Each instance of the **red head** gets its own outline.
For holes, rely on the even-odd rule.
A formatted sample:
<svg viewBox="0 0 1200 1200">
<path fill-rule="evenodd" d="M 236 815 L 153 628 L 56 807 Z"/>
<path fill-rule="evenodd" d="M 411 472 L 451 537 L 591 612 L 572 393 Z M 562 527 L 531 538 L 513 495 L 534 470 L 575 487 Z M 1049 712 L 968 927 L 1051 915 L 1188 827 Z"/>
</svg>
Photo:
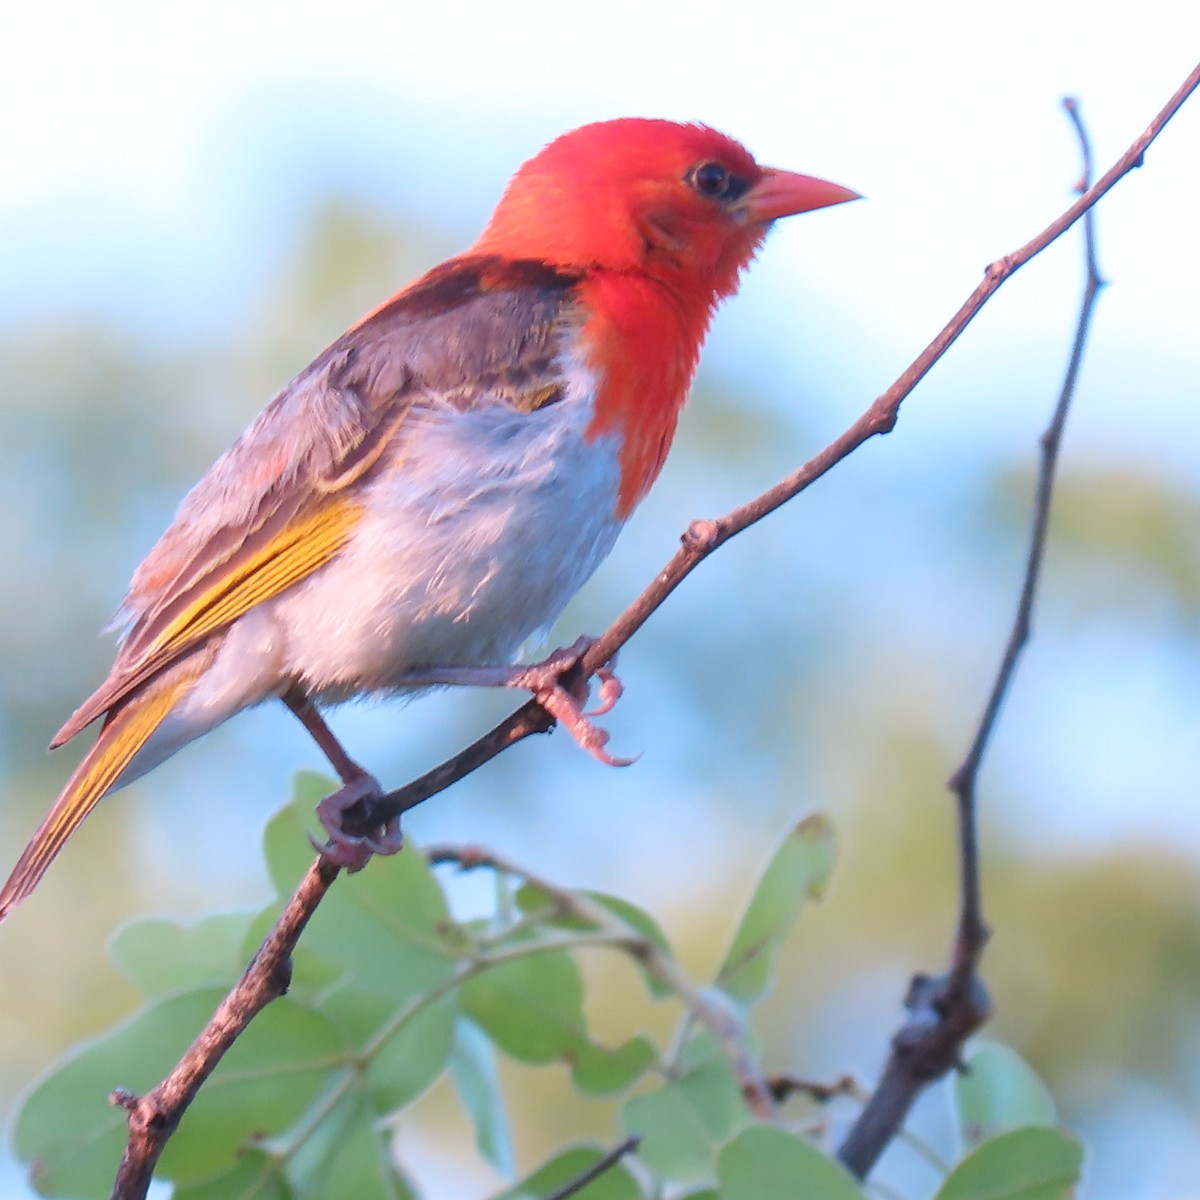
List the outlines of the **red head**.
<svg viewBox="0 0 1200 1200">
<path fill-rule="evenodd" d="M 537 260 L 583 277 L 575 289 L 588 318 L 580 336 L 602 381 L 589 434 L 620 436 L 621 485 L 616 512 L 626 517 L 646 493 L 661 468 L 693 376 L 708 322 L 717 303 L 736 290 L 739 272 L 751 261 L 773 219 L 857 198 L 856 193 L 818 179 L 760 166 L 739 143 L 706 126 L 647 119 L 623 119 L 589 125 L 560 136 L 518 170 L 471 254 Z"/>
<path fill-rule="evenodd" d="M 699 289 L 709 306 L 736 289 L 738 272 L 749 263 L 773 219 L 857 198 L 856 193 L 821 180 L 760 166 L 740 143 L 704 125 L 629 118 L 588 125 L 560 136 L 516 172 L 473 252 L 541 260 L 558 267 L 643 273 L 694 297 Z"/>
</svg>

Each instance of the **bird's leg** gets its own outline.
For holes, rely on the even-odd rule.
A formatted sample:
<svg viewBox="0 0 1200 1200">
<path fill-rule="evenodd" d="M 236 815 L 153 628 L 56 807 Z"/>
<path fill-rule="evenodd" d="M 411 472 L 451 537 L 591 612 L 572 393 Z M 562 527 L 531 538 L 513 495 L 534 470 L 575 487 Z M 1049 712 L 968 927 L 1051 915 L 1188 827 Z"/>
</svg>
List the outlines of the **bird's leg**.
<svg viewBox="0 0 1200 1200">
<path fill-rule="evenodd" d="M 347 784 L 368 776 L 364 769 L 351 759 L 310 698 L 299 686 L 293 685 L 281 697 L 285 704 L 301 722 L 326 756 L 343 783 Z"/>
<path fill-rule="evenodd" d="M 373 854 L 390 855 L 404 847 L 398 816 L 390 819 L 377 836 L 360 836 L 347 833 L 343 828 L 344 814 L 358 802 L 377 799 L 383 794 L 379 781 L 350 758 L 312 701 L 299 686 L 293 685 L 280 697 L 309 732 L 328 759 L 344 785 L 320 802 L 316 810 L 318 818 L 329 836 L 330 844 L 323 846 L 311 839 L 320 853 L 338 865 L 353 871 L 361 869 Z"/>
<path fill-rule="evenodd" d="M 394 682 L 399 686 L 479 686 L 516 688 L 530 691 L 546 711 L 568 730 L 580 746 L 609 766 L 628 766 L 637 759 L 613 756 L 605 748 L 610 735 L 588 718 L 603 715 L 612 710 L 624 690 L 611 661 L 596 671 L 600 684 L 597 708 L 586 712 L 582 708 L 588 697 L 589 689 L 586 680 L 577 679 L 565 684 L 563 679 L 597 640 L 584 635 L 570 647 L 556 650 L 540 662 L 528 665 L 434 667 L 406 673 Z"/>
</svg>

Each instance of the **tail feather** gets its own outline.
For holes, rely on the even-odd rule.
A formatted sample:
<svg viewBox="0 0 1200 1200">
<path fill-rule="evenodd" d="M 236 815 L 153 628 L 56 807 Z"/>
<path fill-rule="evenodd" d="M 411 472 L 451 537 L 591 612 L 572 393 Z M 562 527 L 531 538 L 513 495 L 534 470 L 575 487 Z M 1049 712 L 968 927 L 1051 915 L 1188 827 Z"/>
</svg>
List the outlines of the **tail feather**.
<svg viewBox="0 0 1200 1200">
<path fill-rule="evenodd" d="M 136 694 L 109 714 L 95 744 L 81 762 L 20 858 L 0 893 L 0 921 L 32 892 L 70 836 L 95 806 L 114 786 L 133 760 L 165 718 L 191 680 L 186 675 L 167 686 L 153 686 Z"/>
</svg>

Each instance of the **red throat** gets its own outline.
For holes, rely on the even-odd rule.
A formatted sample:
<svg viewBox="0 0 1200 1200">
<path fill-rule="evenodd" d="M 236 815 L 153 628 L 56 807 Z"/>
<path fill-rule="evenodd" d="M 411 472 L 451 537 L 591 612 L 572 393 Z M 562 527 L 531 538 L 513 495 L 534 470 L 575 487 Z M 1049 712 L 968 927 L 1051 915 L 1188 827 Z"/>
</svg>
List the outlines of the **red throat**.
<svg viewBox="0 0 1200 1200">
<path fill-rule="evenodd" d="M 821 180 L 760 166 L 743 146 L 708 127 L 655 120 L 625 119 L 586 126 L 556 139 L 516 172 L 472 254 L 534 262 L 579 279 L 574 291 L 586 316 L 580 335 L 584 350 L 599 382 L 588 438 L 619 438 L 621 478 L 617 515 L 627 517 L 662 469 L 716 303 L 735 292 L 739 279 L 775 219 L 853 198 L 854 193 Z"/>
<path fill-rule="evenodd" d="M 589 316 L 582 330 L 583 349 L 600 380 L 595 401 L 595 412 L 587 433 L 589 439 L 612 435 L 620 440 L 619 460 L 621 476 L 616 515 L 624 521 L 648 492 L 664 464 L 693 377 L 711 314 L 711 303 L 688 304 L 645 275 L 595 271 L 578 285 L 580 300 Z"/>
</svg>

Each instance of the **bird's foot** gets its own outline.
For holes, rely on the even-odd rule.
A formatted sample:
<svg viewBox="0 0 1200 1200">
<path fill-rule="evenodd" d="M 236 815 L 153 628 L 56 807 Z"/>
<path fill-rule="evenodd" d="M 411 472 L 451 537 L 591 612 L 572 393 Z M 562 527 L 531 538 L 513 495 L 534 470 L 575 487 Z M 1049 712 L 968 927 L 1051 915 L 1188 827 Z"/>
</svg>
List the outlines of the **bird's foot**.
<svg viewBox="0 0 1200 1200">
<path fill-rule="evenodd" d="M 608 766 L 629 766 L 640 756 L 629 757 L 615 756 L 606 750 L 610 735 L 588 718 L 605 715 L 613 709 L 623 692 L 623 686 L 615 673 L 613 660 L 605 664 L 596 672 L 600 685 L 597 706 L 586 712 L 582 706 L 589 698 L 588 680 L 578 679 L 566 685 L 562 679 L 597 641 L 594 637 L 582 636 L 570 647 L 557 649 L 539 663 L 511 668 L 505 686 L 529 690 L 542 707 L 571 734 L 579 746 Z"/>
<path fill-rule="evenodd" d="M 310 833 L 310 840 L 323 858 L 350 872 L 361 870 L 374 855 L 390 855 L 402 850 L 404 843 L 398 816 L 391 818 L 375 834 L 363 835 L 349 834 L 343 827 L 345 813 L 360 802 L 376 800 L 383 796 L 382 788 L 375 777 L 360 769 L 360 773 L 345 782 L 339 790 L 324 798 L 317 806 L 317 815 L 329 838 L 327 844 L 321 844 Z"/>
<path fill-rule="evenodd" d="M 488 666 L 431 668 L 408 673 L 395 682 L 400 686 L 480 686 L 528 689 L 547 712 L 568 730 L 580 746 L 602 762 L 611 766 L 628 766 L 638 759 L 613 756 L 605 748 L 610 736 L 588 718 L 605 715 L 612 710 L 623 692 L 623 687 L 614 670 L 614 659 L 595 671 L 600 683 L 597 707 L 585 712 L 582 707 L 589 695 L 589 685 L 585 679 L 576 679 L 567 684 L 562 681 L 598 639 L 584 635 L 570 647 L 556 650 L 540 662 L 521 666 Z"/>
</svg>

